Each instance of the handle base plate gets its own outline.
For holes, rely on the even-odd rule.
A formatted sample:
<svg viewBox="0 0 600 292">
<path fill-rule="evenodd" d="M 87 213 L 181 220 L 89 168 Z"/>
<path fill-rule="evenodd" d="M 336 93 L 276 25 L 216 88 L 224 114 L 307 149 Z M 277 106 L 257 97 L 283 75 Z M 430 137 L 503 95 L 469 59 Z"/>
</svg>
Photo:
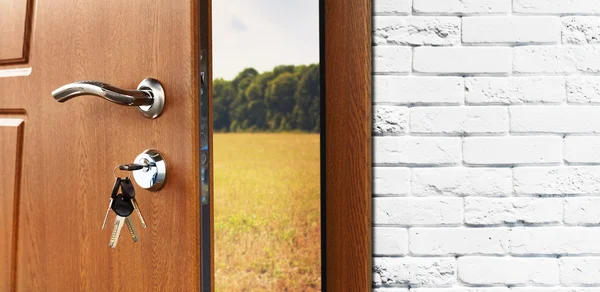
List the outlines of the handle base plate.
<svg viewBox="0 0 600 292">
<path fill-rule="evenodd" d="M 150 105 L 139 106 L 140 111 L 146 118 L 153 119 L 157 118 L 162 112 L 164 108 L 165 100 L 165 93 L 163 88 L 160 82 L 153 78 L 146 78 L 138 85 L 137 89 L 143 91 L 147 92 L 153 96 L 153 103 Z"/>
</svg>

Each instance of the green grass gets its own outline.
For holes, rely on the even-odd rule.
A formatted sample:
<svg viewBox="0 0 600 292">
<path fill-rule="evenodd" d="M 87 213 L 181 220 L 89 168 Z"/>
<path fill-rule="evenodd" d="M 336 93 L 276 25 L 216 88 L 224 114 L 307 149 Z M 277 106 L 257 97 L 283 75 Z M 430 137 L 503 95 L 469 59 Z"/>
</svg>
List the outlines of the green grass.
<svg viewBox="0 0 600 292">
<path fill-rule="evenodd" d="M 214 159 L 214 199 L 215 271 L 216 291 L 320 291 L 320 178 L 319 135 L 294 133 L 222 133 L 213 135 Z"/>
</svg>

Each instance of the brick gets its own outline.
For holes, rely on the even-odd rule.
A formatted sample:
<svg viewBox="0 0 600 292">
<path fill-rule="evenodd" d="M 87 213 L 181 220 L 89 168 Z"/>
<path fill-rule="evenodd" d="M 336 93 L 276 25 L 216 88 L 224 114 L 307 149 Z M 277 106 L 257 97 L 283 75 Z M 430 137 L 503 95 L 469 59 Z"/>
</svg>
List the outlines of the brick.
<svg viewBox="0 0 600 292">
<path fill-rule="evenodd" d="M 410 228 L 410 243 L 409 247 L 411 254 L 420 255 L 504 255 L 508 250 L 508 241 L 509 237 L 507 228 Z"/>
<path fill-rule="evenodd" d="M 600 163 L 600 136 L 567 136 L 564 141 L 565 145 L 564 152 L 564 157 L 565 161 L 571 164 L 575 164 L 596 163 Z"/>
<path fill-rule="evenodd" d="M 600 103 L 600 77 L 588 76 L 575 76 L 567 78 L 566 84 L 567 92 L 567 100 L 569 103 L 584 104 L 596 104 Z"/>
<path fill-rule="evenodd" d="M 511 7 L 510 0 L 446 0 L 442 1 L 436 0 L 414 0 L 414 8 L 415 13 L 449 14 L 473 14 L 508 13 Z"/>
<path fill-rule="evenodd" d="M 579 166 L 575 167 L 518 167 L 513 170 L 515 193 L 522 195 L 576 195 L 591 194 L 600 192 L 600 167 L 594 166 Z"/>
<path fill-rule="evenodd" d="M 374 258 L 373 265 L 373 284 L 377 286 L 398 285 L 402 284 L 434 286 L 441 285 L 450 285 L 456 283 L 456 262 L 454 258 Z"/>
<path fill-rule="evenodd" d="M 600 292 L 600 287 L 514 287 L 509 291 L 516 292 Z"/>
<path fill-rule="evenodd" d="M 444 167 L 440 168 L 414 168 L 412 171 L 412 194 L 416 196 L 496 196 L 510 195 L 512 192 L 512 170 L 505 168 L 476 168 L 454 167 Z"/>
<path fill-rule="evenodd" d="M 522 13 L 552 14 L 596 14 L 600 12 L 600 3 L 596 0 L 571 0 L 567 1 L 563 0 L 514 0 L 513 8 L 515 12 Z"/>
<path fill-rule="evenodd" d="M 372 124 L 373 128 L 372 127 L 373 134 L 378 135 L 401 134 L 407 133 L 408 129 L 408 124 L 409 112 L 408 107 L 379 105 L 375 105 L 373 108 Z"/>
<path fill-rule="evenodd" d="M 403 228 L 387 227 L 373 227 L 373 254 L 376 256 L 394 256 L 403 255 L 407 254 L 408 250 L 408 243 L 409 239 L 407 229 Z"/>
<path fill-rule="evenodd" d="M 565 99 L 565 80 L 561 77 L 472 77 L 465 79 L 466 101 L 469 104 L 513 104 L 536 103 L 562 103 Z"/>
<path fill-rule="evenodd" d="M 510 48 L 496 47 L 418 47 L 414 48 L 413 63 L 413 71 L 421 73 L 451 74 L 504 73 L 508 73 L 512 71 L 512 52 Z"/>
<path fill-rule="evenodd" d="M 409 14 L 412 9 L 412 0 L 373 0 L 373 13 L 378 14 Z"/>
<path fill-rule="evenodd" d="M 465 199 L 465 210 L 464 219 L 466 224 L 477 225 L 511 224 L 520 223 L 532 224 L 555 223 L 561 223 L 563 216 L 563 208 L 562 199 L 558 198 L 492 198 L 470 197 Z"/>
<path fill-rule="evenodd" d="M 411 133 L 444 134 L 491 134 L 508 133 L 508 128 L 509 120 L 507 107 L 495 106 L 469 106 L 465 107 L 413 107 L 410 111 L 410 128 Z"/>
<path fill-rule="evenodd" d="M 564 199 L 564 220 L 565 224 L 579 225 L 580 224 L 600 224 L 600 198 L 594 197 L 572 197 Z"/>
<path fill-rule="evenodd" d="M 466 17 L 462 18 L 462 39 L 463 43 L 472 44 L 520 44 L 543 43 L 558 43 L 561 39 L 561 31 L 562 25 L 559 17 L 547 16 L 534 16 L 530 17 L 524 16 L 505 16 L 479 17 Z"/>
<path fill-rule="evenodd" d="M 374 90 L 374 102 L 379 103 L 383 102 L 387 103 L 404 104 L 426 104 L 455 105 L 463 103 L 464 99 L 464 87 L 463 78 L 457 77 L 426 77 L 404 76 L 373 76 Z"/>
<path fill-rule="evenodd" d="M 570 227 L 552 226 L 550 227 L 533 227 L 513 228 L 510 234 L 510 253 L 518 255 L 566 255 L 595 254 L 600 253 L 600 245 L 597 244 L 600 239 L 600 228 L 582 227 Z"/>
<path fill-rule="evenodd" d="M 562 32 L 562 43 L 579 44 L 596 44 L 600 43 L 600 18 L 593 16 L 568 16 L 562 18 L 563 27 Z"/>
<path fill-rule="evenodd" d="M 514 57 L 513 62 L 514 68 L 514 72 L 521 73 L 600 73 L 600 47 L 594 46 L 523 46 L 514 48 Z"/>
<path fill-rule="evenodd" d="M 463 220 L 463 202 L 462 198 L 414 198 L 410 197 L 392 198 L 384 198 L 378 197 L 373 199 L 373 220 L 374 224 L 387 225 L 414 226 L 443 225 L 453 225 L 462 224 Z"/>
<path fill-rule="evenodd" d="M 410 46 L 421 45 L 453 45 L 460 44 L 461 40 L 460 29 L 461 23 L 459 17 L 444 16 L 440 17 L 421 16 L 413 17 L 381 16 L 375 16 L 373 19 L 373 39 L 375 44 L 412 45 Z"/>
<path fill-rule="evenodd" d="M 408 289 L 409 288 L 396 288 L 398 287 L 391 288 L 387 288 L 383 287 L 385 288 L 375 288 L 374 287 L 373 292 L 409 292 Z"/>
<path fill-rule="evenodd" d="M 516 106 L 510 108 L 510 131 L 513 133 L 541 133 L 576 134 L 596 133 L 600 132 L 600 123 L 594 122 L 600 115 L 600 107 L 592 106 L 582 107 L 584 106 Z"/>
<path fill-rule="evenodd" d="M 552 258 L 525 258 L 497 257 L 467 256 L 458 259 L 458 276 L 460 280 L 467 284 L 476 285 L 524 285 L 528 284 L 549 285 L 558 284 L 559 270 L 557 260 Z"/>
<path fill-rule="evenodd" d="M 376 73 L 403 73 L 408 74 L 411 70 L 411 60 L 412 52 L 411 48 L 406 47 L 392 46 L 387 46 L 383 47 L 379 46 L 375 46 L 373 49 L 373 71 Z"/>
<path fill-rule="evenodd" d="M 511 290 L 506 287 L 448 287 L 446 288 L 411 288 L 410 291 L 413 292 L 510 292 Z"/>
<path fill-rule="evenodd" d="M 373 143 L 374 163 L 381 164 L 404 164 L 427 165 L 451 165 L 459 163 L 461 158 L 461 143 L 460 138 L 448 137 L 373 137 Z"/>
<path fill-rule="evenodd" d="M 562 159 L 562 138 L 553 136 L 543 137 L 545 136 L 516 136 L 508 137 L 465 137 L 463 145 L 463 150 L 464 162 L 470 165 L 504 165 L 527 164 L 540 164 L 559 163 Z"/>
<path fill-rule="evenodd" d="M 559 263 L 560 267 L 560 278 L 561 284 L 574 286 L 581 285 L 596 285 L 600 284 L 600 257 L 576 257 L 572 258 L 566 257 L 561 258 Z"/>
<path fill-rule="evenodd" d="M 410 188 L 411 172 L 409 168 L 389 167 L 373 167 L 373 191 L 374 195 L 389 196 L 401 196 L 410 194 Z"/>
</svg>

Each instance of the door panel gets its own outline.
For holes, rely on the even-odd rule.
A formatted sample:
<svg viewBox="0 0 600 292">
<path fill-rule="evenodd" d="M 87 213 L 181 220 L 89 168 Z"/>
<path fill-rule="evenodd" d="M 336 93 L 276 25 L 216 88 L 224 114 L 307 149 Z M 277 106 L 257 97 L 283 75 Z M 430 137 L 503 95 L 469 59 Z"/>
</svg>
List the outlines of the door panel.
<svg viewBox="0 0 600 292">
<path fill-rule="evenodd" d="M 30 57 L 27 66 L 32 68 L 29 76 L 0 78 L 0 111 L 26 111 L 27 123 L 24 132 L 21 193 L 19 207 L 16 276 L 16 291 L 198 291 L 200 286 L 200 221 L 198 93 L 198 33 L 197 5 L 195 0 L 132 0 L 128 1 L 114 0 L 38 0 L 34 9 Z M 113 169 L 118 164 L 131 163 L 136 156 L 147 148 L 155 148 L 163 154 L 168 168 L 167 184 L 159 192 L 150 192 L 137 187 L 137 198 L 149 228 L 143 229 L 134 215 L 133 220 L 140 234 L 140 242 L 134 244 L 124 231 L 115 250 L 107 247 L 111 230 L 100 230 L 114 180 Z M 78 97 L 62 104 L 55 101 L 49 93 L 62 85 L 79 80 L 97 80 L 123 88 L 135 88 L 140 81 L 148 77 L 159 79 L 166 92 L 166 105 L 161 117 L 151 120 L 143 117 L 135 107 L 119 106 L 93 96 Z M 112 214 L 107 225 L 112 226 Z"/>
<path fill-rule="evenodd" d="M 18 212 L 20 173 L 21 151 L 23 143 L 23 120 L 16 118 L 2 118 L 0 115 L 0 161 L 3 161 L 0 165 L 0 232 L 3 236 L 0 239 L 0 291 L 10 291 L 14 281 L 14 269 L 16 257 L 16 227 L 18 224 Z"/>
<path fill-rule="evenodd" d="M 14 63 L 23 62 L 27 59 L 29 39 L 31 8 L 31 4 L 32 0 L 11 0 L 0 2 L 0 64 Z"/>
</svg>

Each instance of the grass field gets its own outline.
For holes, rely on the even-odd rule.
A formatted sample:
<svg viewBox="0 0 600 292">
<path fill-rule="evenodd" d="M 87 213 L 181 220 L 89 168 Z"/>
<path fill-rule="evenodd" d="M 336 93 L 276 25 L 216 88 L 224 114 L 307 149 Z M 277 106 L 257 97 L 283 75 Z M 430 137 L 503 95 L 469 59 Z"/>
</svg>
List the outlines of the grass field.
<svg viewBox="0 0 600 292">
<path fill-rule="evenodd" d="M 320 291 L 320 177 L 319 134 L 261 133 L 224 133 L 214 135 L 213 141 L 214 157 L 214 201 L 215 273 L 216 291 Z"/>
</svg>

